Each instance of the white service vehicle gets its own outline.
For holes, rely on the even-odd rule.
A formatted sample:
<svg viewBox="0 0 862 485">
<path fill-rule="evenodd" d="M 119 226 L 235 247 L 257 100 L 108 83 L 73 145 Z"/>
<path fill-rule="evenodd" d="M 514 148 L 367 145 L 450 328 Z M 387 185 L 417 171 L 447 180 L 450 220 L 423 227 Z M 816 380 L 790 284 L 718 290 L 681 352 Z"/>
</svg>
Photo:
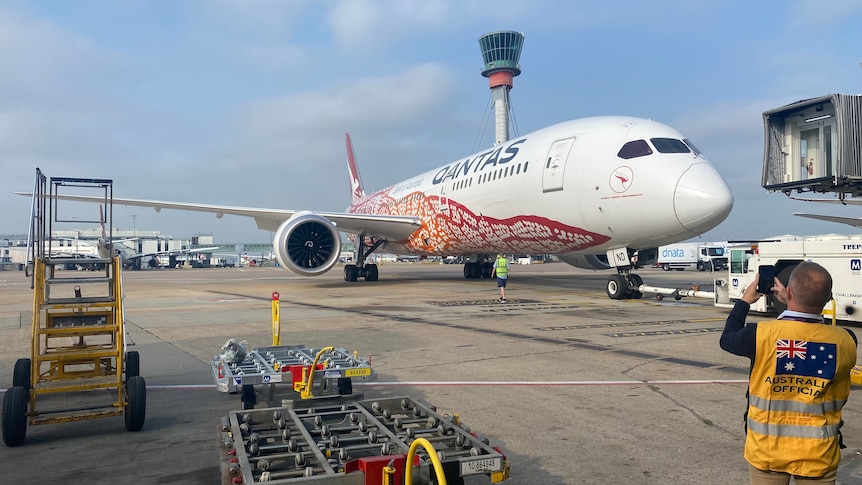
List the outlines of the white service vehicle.
<svg viewBox="0 0 862 485">
<path fill-rule="evenodd" d="M 724 269 L 727 265 L 727 257 L 725 253 L 725 243 L 686 242 L 658 247 L 657 260 L 657 265 L 666 271 L 675 270 L 681 271 L 686 268 L 694 266 L 700 271 L 710 270 L 717 271 Z"/>
<path fill-rule="evenodd" d="M 730 262 L 728 271 L 715 279 L 715 304 L 719 307 L 731 307 L 738 301 L 749 284 L 756 284 L 755 277 L 759 266 L 770 265 L 775 266 L 775 276 L 785 285 L 792 271 L 801 261 L 813 261 L 825 267 L 833 277 L 833 295 L 835 306 L 835 319 L 862 322 L 862 235 L 825 235 L 804 237 L 782 237 L 781 240 L 734 245 L 728 248 Z M 751 306 L 752 311 L 766 313 L 779 313 L 787 307 L 770 295 L 765 295 Z M 827 314 L 833 310 L 831 304 L 824 309 Z"/>
</svg>

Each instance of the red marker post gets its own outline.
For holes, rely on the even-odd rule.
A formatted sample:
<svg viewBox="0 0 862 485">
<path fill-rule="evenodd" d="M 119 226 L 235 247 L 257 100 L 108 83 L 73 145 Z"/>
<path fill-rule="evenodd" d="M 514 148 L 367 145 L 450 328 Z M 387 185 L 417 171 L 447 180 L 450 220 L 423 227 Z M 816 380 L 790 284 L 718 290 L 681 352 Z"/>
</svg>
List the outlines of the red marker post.
<svg viewBox="0 0 862 485">
<path fill-rule="evenodd" d="M 277 292 L 272 292 L 272 328 L 273 346 L 277 346 L 280 345 L 280 294 Z"/>
</svg>

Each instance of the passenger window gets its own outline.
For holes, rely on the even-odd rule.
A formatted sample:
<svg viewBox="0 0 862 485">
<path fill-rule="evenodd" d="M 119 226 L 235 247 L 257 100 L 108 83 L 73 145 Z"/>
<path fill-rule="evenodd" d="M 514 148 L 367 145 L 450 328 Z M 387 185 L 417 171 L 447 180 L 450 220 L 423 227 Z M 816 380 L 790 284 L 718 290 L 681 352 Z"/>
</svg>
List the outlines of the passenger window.
<svg viewBox="0 0 862 485">
<path fill-rule="evenodd" d="M 625 159 L 631 159 L 649 155 L 653 153 L 651 149 L 645 140 L 637 140 L 625 143 L 618 153 L 618 157 Z"/>
<path fill-rule="evenodd" d="M 690 153 L 691 151 L 687 145 L 682 140 L 667 138 L 651 138 L 650 140 L 659 153 Z"/>
</svg>

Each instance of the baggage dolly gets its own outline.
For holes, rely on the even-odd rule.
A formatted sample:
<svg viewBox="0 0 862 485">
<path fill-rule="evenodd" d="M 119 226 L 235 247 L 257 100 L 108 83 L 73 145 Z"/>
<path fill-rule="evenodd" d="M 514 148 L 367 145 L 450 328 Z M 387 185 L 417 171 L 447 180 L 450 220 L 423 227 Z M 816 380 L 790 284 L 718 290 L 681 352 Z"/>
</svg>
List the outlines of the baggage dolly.
<svg viewBox="0 0 862 485">
<path fill-rule="evenodd" d="M 510 479 L 510 463 L 499 447 L 491 446 L 489 438 L 481 436 L 464 424 L 458 415 L 441 415 L 433 405 L 406 397 L 395 397 L 357 400 L 335 396 L 320 403 L 310 400 L 284 401 L 282 407 L 229 412 L 217 426 L 223 484 L 248 484 L 262 482 L 287 485 L 294 483 L 330 485 L 438 484 L 463 485 L 467 477 L 486 475 L 492 484 Z"/>
<path fill-rule="evenodd" d="M 215 356 L 211 364 L 214 380 L 219 391 L 230 393 L 240 392 L 244 409 L 253 409 L 256 403 L 255 386 L 263 385 L 268 386 L 268 399 L 272 399 L 276 386 L 281 384 L 289 385 L 290 397 L 296 397 L 297 392 L 302 399 L 316 397 L 344 396 L 353 394 L 352 380 L 371 381 L 376 380 L 377 374 L 371 367 L 370 362 L 359 358 L 356 352 L 352 354 L 342 348 L 329 347 L 319 348 L 306 348 L 300 345 L 259 347 L 247 351 L 232 338 L 222 348 L 223 352 Z"/>
<path fill-rule="evenodd" d="M 30 249 L 33 261 L 31 287 L 34 293 L 30 359 L 18 359 L 14 367 L 13 386 L 6 391 L 3 402 L 2 435 L 6 446 L 18 446 L 24 442 L 28 425 L 48 424 L 124 415 L 127 431 L 138 431 L 143 427 L 146 410 L 146 383 L 140 372 L 140 358 L 136 351 L 127 351 L 123 312 L 122 261 L 114 253 L 86 260 L 52 255 L 53 223 L 70 222 L 58 219 L 57 196 L 60 189 L 78 191 L 98 188 L 104 196 L 99 223 L 112 226 L 112 180 L 51 177 L 50 193 L 46 194 L 46 177 L 37 169 L 30 229 Z M 63 269 L 83 261 L 98 271 L 72 271 Z M 111 240 L 104 232 L 98 245 L 112 253 Z M 108 390 L 107 395 L 93 390 Z"/>
</svg>

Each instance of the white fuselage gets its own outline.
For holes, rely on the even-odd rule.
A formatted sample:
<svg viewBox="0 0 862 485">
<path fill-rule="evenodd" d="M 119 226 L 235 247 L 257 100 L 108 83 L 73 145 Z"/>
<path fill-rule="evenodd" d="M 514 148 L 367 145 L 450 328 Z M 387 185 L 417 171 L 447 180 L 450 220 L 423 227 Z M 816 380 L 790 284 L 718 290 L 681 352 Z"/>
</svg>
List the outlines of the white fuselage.
<svg viewBox="0 0 862 485">
<path fill-rule="evenodd" d="M 731 192 L 709 161 L 675 130 L 655 121 L 626 117 L 595 117 L 560 123 L 453 162 L 367 196 L 347 208 L 350 213 L 406 215 L 421 217 L 422 227 L 405 240 L 388 242 L 386 252 L 443 255 L 503 253 L 556 254 L 578 253 L 603 254 L 607 249 L 655 247 L 684 240 L 715 227 L 729 215 L 733 200 Z M 621 149 L 630 142 L 627 152 L 620 156 Z"/>
</svg>

